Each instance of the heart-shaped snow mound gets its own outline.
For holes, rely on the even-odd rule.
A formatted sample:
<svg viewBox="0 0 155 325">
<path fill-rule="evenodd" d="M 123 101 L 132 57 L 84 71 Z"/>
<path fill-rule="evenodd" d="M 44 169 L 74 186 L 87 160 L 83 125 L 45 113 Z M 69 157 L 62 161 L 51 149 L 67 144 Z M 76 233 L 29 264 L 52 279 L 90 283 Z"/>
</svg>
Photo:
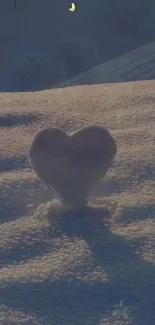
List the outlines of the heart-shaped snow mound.
<svg viewBox="0 0 155 325">
<path fill-rule="evenodd" d="M 117 149 L 115 141 L 109 132 L 102 127 L 96 126 L 95 125 L 83 128 L 69 135 L 62 130 L 57 128 L 47 128 L 42 130 L 35 136 L 29 149 L 29 160 L 32 167 L 40 179 L 41 179 L 46 183 L 51 185 L 57 193 L 61 201 L 65 205 L 70 205 L 73 207 L 79 207 L 85 205 L 87 202 L 88 197 L 97 181 L 101 179 L 106 174 L 116 155 Z"/>
</svg>

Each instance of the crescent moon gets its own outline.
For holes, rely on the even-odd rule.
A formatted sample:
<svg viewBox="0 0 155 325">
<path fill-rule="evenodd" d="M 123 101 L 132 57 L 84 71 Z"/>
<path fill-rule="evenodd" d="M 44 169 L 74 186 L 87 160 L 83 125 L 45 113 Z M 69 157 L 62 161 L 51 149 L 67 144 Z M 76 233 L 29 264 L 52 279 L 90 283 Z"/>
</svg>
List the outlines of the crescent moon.
<svg viewBox="0 0 155 325">
<path fill-rule="evenodd" d="M 73 3 L 71 3 L 72 7 L 68 9 L 71 11 L 75 11 L 75 4 Z"/>
</svg>

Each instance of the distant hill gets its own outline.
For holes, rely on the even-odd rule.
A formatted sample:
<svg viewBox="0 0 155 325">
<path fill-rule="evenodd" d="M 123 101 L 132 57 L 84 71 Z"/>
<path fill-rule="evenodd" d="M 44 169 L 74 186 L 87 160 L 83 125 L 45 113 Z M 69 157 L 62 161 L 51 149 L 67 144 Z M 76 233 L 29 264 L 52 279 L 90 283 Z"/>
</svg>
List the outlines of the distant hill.
<svg viewBox="0 0 155 325">
<path fill-rule="evenodd" d="M 129 52 L 125 54 L 107 62 L 99 65 L 85 72 L 80 74 L 72 78 L 57 86 L 61 87 L 77 85 L 99 84 L 106 83 L 126 82 L 131 81 L 146 80 L 155 79 L 155 42 L 152 42 L 137 49 Z"/>
</svg>

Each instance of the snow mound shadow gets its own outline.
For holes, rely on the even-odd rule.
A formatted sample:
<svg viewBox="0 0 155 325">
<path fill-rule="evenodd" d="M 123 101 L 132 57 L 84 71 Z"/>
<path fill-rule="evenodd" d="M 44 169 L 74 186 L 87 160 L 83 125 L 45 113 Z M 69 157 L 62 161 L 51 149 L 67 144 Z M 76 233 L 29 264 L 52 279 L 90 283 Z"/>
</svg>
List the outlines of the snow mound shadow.
<svg viewBox="0 0 155 325">
<path fill-rule="evenodd" d="M 29 168 L 29 163 L 27 157 L 22 157 L 14 156 L 12 157 L 4 157 L 0 158 L 0 172 L 6 172 L 16 170 L 22 169 Z"/>
<path fill-rule="evenodd" d="M 0 116 L 0 127 L 12 127 L 20 125 L 26 125 L 33 122 L 37 121 L 39 117 L 37 114 L 37 116 L 32 114 L 26 115 L 28 114 L 19 114 L 21 115 L 15 114 L 4 114 Z"/>
</svg>

